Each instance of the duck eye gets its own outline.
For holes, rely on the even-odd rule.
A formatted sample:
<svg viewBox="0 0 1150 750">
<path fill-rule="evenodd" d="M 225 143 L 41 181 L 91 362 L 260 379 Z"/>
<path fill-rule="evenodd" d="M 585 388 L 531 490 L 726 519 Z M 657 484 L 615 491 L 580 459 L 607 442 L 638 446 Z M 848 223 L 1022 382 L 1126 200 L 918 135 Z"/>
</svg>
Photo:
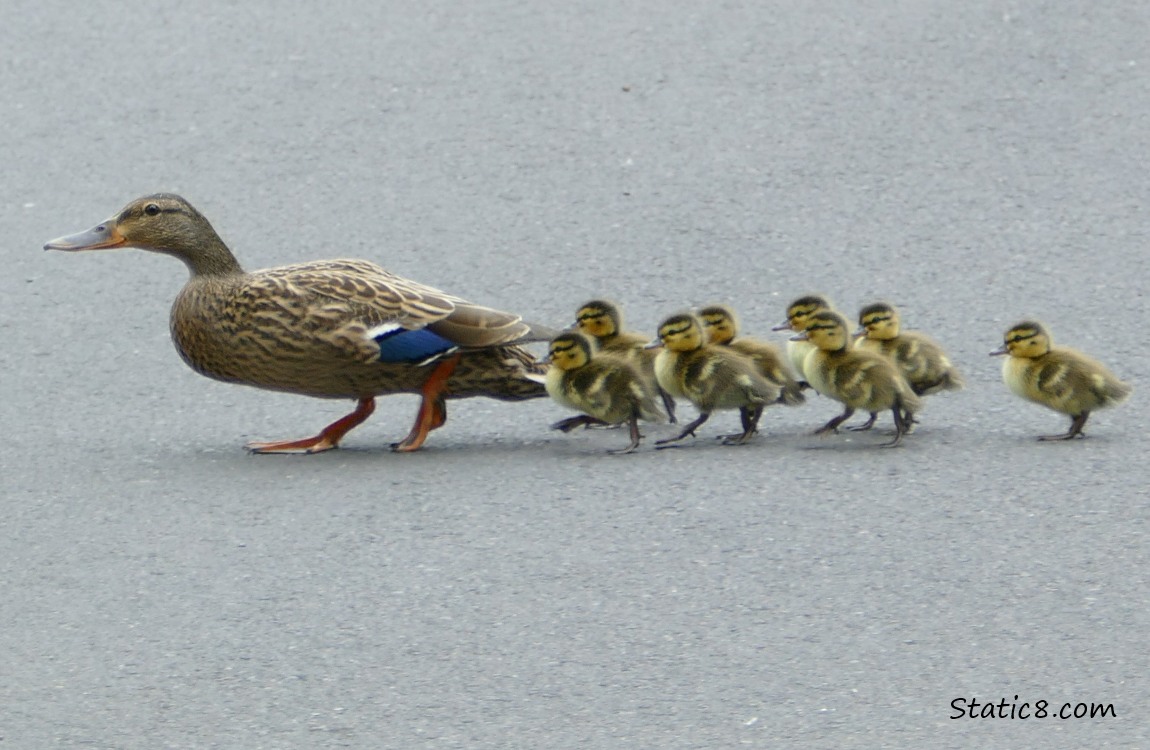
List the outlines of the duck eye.
<svg viewBox="0 0 1150 750">
<path fill-rule="evenodd" d="M 159 205 L 152 203 L 146 205 L 144 209 L 144 213 L 149 216 L 157 216 L 160 212 Z"/>
</svg>

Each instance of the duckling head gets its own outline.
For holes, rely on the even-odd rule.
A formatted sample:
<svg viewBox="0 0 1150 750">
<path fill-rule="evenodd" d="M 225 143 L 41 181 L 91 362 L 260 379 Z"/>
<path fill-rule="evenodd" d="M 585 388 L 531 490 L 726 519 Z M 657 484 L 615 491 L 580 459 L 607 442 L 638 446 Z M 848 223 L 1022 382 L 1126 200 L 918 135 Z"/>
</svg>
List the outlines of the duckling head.
<svg viewBox="0 0 1150 750">
<path fill-rule="evenodd" d="M 665 319 L 658 329 L 658 337 L 667 351 L 686 352 L 701 348 L 704 344 L 702 327 L 698 319 L 694 315 L 687 313 L 681 313 Z"/>
<path fill-rule="evenodd" d="M 787 307 L 787 320 L 773 329 L 777 331 L 789 329 L 800 332 L 805 331 L 807 321 L 810 316 L 822 310 L 830 309 L 830 303 L 823 297 L 816 295 L 806 295 L 795 300 Z"/>
<path fill-rule="evenodd" d="M 181 196 L 159 192 L 132 201 L 117 214 L 89 230 L 53 240 L 44 246 L 45 250 L 77 251 L 131 247 L 172 255 L 184 261 L 193 274 L 238 272 L 241 268 L 205 217 Z"/>
<path fill-rule="evenodd" d="M 1024 321 L 1014 325 L 1005 332 L 1003 345 L 989 354 L 993 356 L 1007 354 L 1013 357 L 1024 358 L 1034 358 L 1042 356 L 1049 352 L 1052 345 L 1051 337 L 1043 325 L 1035 321 Z"/>
<path fill-rule="evenodd" d="M 575 325 L 580 331 L 597 339 L 613 336 L 622 329 L 622 315 L 618 305 L 605 300 L 593 300 L 583 304 L 577 312 Z"/>
<path fill-rule="evenodd" d="M 863 335 L 872 340 L 890 340 L 898 337 L 900 332 L 900 320 L 898 310 L 893 306 L 884 302 L 880 302 L 863 307 L 859 313 L 859 322 L 860 328 L 855 335 Z"/>
<path fill-rule="evenodd" d="M 724 305 L 711 305 L 700 310 L 698 314 L 708 338 L 709 343 L 718 345 L 727 344 L 737 335 L 738 327 L 738 320 L 732 309 Z"/>
<path fill-rule="evenodd" d="M 584 366 L 592 359 L 595 346 L 591 338 L 579 332 L 571 331 L 562 334 L 553 339 L 549 345 L 548 360 L 554 366 L 565 371 L 574 370 Z"/>
<path fill-rule="evenodd" d="M 805 331 L 791 340 L 807 340 L 820 349 L 825 351 L 836 352 L 848 349 L 852 340 L 849 330 L 849 326 L 846 319 L 838 313 L 828 310 L 822 310 L 807 317 Z"/>
</svg>

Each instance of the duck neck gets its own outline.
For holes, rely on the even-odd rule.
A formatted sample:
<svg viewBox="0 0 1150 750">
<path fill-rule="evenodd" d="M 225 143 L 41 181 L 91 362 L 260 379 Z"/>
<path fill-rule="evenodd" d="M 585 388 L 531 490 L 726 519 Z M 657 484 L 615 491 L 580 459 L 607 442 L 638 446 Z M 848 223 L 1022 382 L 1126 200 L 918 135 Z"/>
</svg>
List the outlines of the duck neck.
<svg viewBox="0 0 1150 750">
<path fill-rule="evenodd" d="M 238 261 L 223 241 L 213 232 L 210 237 L 200 238 L 194 248 L 175 248 L 171 250 L 160 250 L 179 258 L 185 263 L 192 278 L 218 277 L 242 274 L 243 270 Z"/>
</svg>

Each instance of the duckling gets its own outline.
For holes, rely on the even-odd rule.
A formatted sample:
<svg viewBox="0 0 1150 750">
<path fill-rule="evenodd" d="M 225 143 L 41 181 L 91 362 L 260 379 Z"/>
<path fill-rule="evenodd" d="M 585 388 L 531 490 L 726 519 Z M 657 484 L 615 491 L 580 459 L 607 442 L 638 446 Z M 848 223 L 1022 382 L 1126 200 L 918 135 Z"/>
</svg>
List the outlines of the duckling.
<svg viewBox="0 0 1150 750">
<path fill-rule="evenodd" d="M 1121 381 L 1101 363 L 1071 348 L 1054 346 L 1050 335 L 1044 326 L 1031 319 L 1014 325 L 1005 333 L 1003 346 L 989 354 L 994 355 L 1010 354 L 1003 364 L 1003 380 L 1013 393 L 1019 396 L 1070 416 L 1072 420 L 1067 433 L 1038 437 L 1042 441 L 1066 440 L 1085 435 L 1083 428 L 1092 411 L 1121 403 L 1133 391 L 1130 385 Z"/>
<path fill-rule="evenodd" d="M 668 317 L 659 327 L 659 341 L 663 346 L 655 361 L 656 376 L 661 387 L 670 394 L 689 399 L 700 411 L 699 417 L 684 427 L 677 437 L 657 441 L 656 446 L 664 446 L 683 440 L 705 422 L 716 409 L 739 409 L 743 430 L 742 434 L 723 436 L 724 445 L 744 444 L 755 432 L 764 407 L 780 400 L 782 388 L 761 376 L 752 361 L 728 348 L 704 344 L 702 325 L 694 315 L 685 313 Z"/>
<path fill-rule="evenodd" d="M 807 340 L 816 347 L 806 359 L 805 368 L 809 383 L 818 392 L 843 403 L 846 407 L 843 413 L 817 430 L 815 434 L 833 432 L 859 408 L 874 412 L 890 409 L 894 418 L 896 432 L 893 440 L 882 445 L 887 448 L 898 445 L 914 420 L 914 414 L 920 409 L 920 402 L 892 360 L 882 355 L 870 351 L 853 349 L 847 321 L 840 314 L 824 309 L 808 317 L 806 330 L 796 339 Z"/>
<path fill-rule="evenodd" d="M 726 305 L 712 305 L 702 309 L 698 313 L 708 337 L 708 344 L 719 346 L 726 346 L 752 360 L 763 377 L 781 387 L 781 403 L 793 406 L 806 402 L 801 387 L 777 348 L 773 344 L 746 337 L 736 338 L 738 331 L 738 320 L 733 310 Z"/>
<path fill-rule="evenodd" d="M 914 393 L 919 396 L 929 395 L 946 390 L 961 390 L 964 384 L 962 378 L 939 344 L 924 334 L 917 332 L 901 332 L 900 327 L 900 317 L 898 309 L 884 301 L 863 307 L 858 314 L 860 327 L 854 334 L 861 337 L 855 345 L 856 349 L 876 352 L 890 357 L 900 369 Z M 877 412 L 872 412 L 867 422 L 849 429 L 856 430 L 867 430 L 873 426 L 877 418 Z"/>
<path fill-rule="evenodd" d="M 805 329 L 808 318 L 819 311 L 832 309 L 832 305 L 823 296 L 813 295 L 807 295 L 794 300 L 787 308 L 787 320 L 771 329 L 777 331 L 790 330 L 801 334 Z M 804 371 L 806 358 L 816 348 L 807 340 L 795 340 L 799 337 L 792 337 L 787 343 L 786 351 L 793 368 L 806 385 L 809 380 Z"/>
<path fill-rule="evenodd" d="M 550 342 L 548 358 L 551 364 L 546 377 L 546 388 L 550 396 L 561 405 L 583 412 L 581 416 L 568 418 L 554 424 L 551 428 L 569 432 L 578 427 L 593 424 L 619 424 L 625 422 L 629 425 L 631 442 L 627 448 L 609 451 L 614 454 L 630 453 L 638 447 L 641 439 L 638 424 L 639 419 L 656 422 L 666 421 L 666 417 L 657 404 L 649 384 L 629 361 L 609 354 L 595 354 L 594 339 L 575 331 L 561 334 Z"/>
<path fill-rule="evenodd" d="M 577 312 L 574 327 L 595 339 L 600 351 L 620 356 L 631 362 L 659 394 L 670 423 L 677 423 L 675 411 L 676 406 L 672 397 L 658 385 L 655 375 L 654 362 L 658 352 L 647 347 L 649 339 L 644 335 L 623 331 L 623 314 L 617 304 L 606 300 L 598 299 L 585 302 Z"/>
</svg>

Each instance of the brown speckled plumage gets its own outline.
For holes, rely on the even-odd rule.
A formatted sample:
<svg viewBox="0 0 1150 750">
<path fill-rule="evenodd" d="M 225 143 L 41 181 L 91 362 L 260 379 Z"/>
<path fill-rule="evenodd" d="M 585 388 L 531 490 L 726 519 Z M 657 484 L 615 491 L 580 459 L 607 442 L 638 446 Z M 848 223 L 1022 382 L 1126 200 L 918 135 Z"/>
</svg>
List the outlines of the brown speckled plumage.
<svg viewBox="0 0 1150 750">
<path fill-rule="evenodd" d="M 407 451 L 420 447 L 427 431 L 441 425 L 446 418 L 442 399 L 484 396 L 513 401 L 546 396 L 543 366 L 516 344 L 552 338 L 554 330 L 525 323 L 519 316 L 484 307 L 398 276 L 365 260 L 326 260 L 245 272 L 205 218 L 180 196 L 155 193 L 132 202 L 118 214 L 89 231 L 51 241 L 45 249 L 76 251 L 129 246 L 172 255 L 186 263 L 191 276 L 173 304 L 170 322 L 172 338 L 184 361 L 199 373 L 218 380 L 322 398 L 358 399 L 357 420 L 330 426 L 316 448 L 307 441 L 293 441 L 287 449 L 325 450 L 335 446 L 342 434 L 369 415 L 373 396 L 395 393 L 423 393 L 424 402 L 416 428 L 404 444 Z M 380 335 L 389 326 L 429 331 L 455 347 L 418 360 L 381 361 Z M 284 445 L 260 444 L 259 450 L 273 452 Z"/>
</svg>

